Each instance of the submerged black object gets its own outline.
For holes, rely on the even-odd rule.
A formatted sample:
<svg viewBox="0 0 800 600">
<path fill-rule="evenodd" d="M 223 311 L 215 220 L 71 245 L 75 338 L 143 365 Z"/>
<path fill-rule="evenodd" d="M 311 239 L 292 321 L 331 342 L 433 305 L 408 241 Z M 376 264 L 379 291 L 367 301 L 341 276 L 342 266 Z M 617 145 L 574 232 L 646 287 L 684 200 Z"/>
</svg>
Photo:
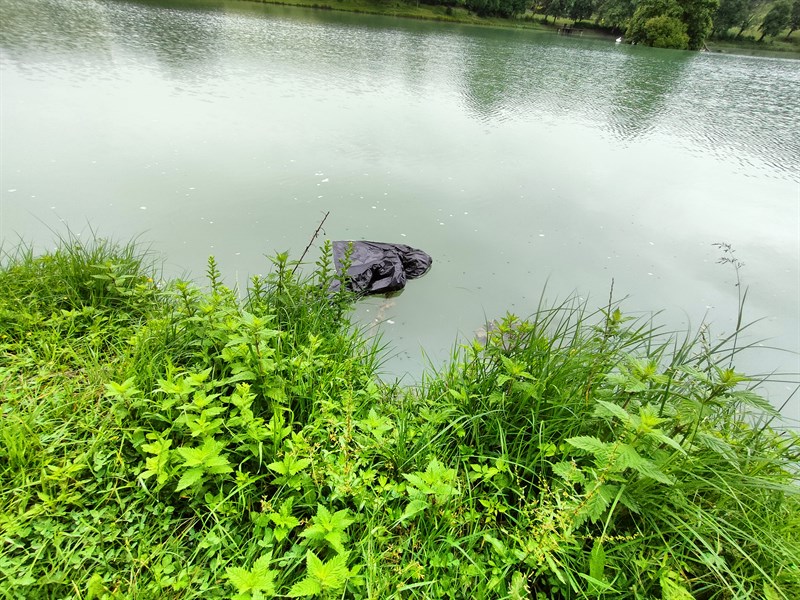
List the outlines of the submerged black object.
<svg viewBox="0 0 800 600">
<path fill-rule="evenodd" d="M 378 294 L 394 292 L 403 289 L 407 280 L 422 276 L 431 268 L 432 258 L 424 252 L 406 245 L 366 241 L 333 241 L 334 262 L 337 273 L 341 273 L 345 256 L 351 243 L 350 265 L 347 271 L 347 289 L 359 294 Z M 335 280 L 330 288 L 335 291 L 339 288 L 340 282 Z"/>
</svg>

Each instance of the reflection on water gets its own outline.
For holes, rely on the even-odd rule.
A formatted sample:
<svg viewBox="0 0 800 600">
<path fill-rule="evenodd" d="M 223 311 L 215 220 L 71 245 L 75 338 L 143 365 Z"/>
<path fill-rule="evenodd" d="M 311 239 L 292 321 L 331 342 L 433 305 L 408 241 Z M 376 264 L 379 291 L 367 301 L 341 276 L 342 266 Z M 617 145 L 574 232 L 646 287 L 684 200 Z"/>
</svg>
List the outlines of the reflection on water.
<svg viewBox="0 0 800 600">
<path fill-rule="evenodd" d="M 688 147 L 754 167 L 764 165 L 797 179 L 800 160 L 800 117 L 797 110 L 800 70 L 795 61 L 668 52 L 526 32 L 444 27 L 402 22 L 403 28 L 385 28 L 387 20 L 356 21 L 350 16 L 305 10 L 299 19 L 297 11 L 220 1 L 168 2 L 160 1 L 132 3 L 82 0 L 3 0 L 0 33 L 4 53 L 22 70 L 39 61 L 51 66 L 63 60 L 85 64 L 93 76 L 108 77 L 120 47 L 127 52 L 152 54 L 159 65 L 174 77 L 189 83 L 229 77 L 230 69 L 260 67 L 258 75 L 268 77 L 288 68 L 301 72 L 308 86 L 344 85 L 361 94 L 386 84 L 387 75 L 403 74 L 400 80 L 391 77 L 391 85 L 401 85 L 399 92 L 420 97 L 440 95 L 443 84 L 460 93 L 466 112 L 489 125 L 517 119 L 568 117 L 607 132 L 622 142 L 649 134 L 656 128 L 675 137 Z M 250 15 L 274 17 L 265 20 Z"/>
<path fill-rule="evenodd" d="M 776 345 L 800 350 L 799 279 L 800 247 L 800 68 L 796 61 L 665 51 L 543 33 L 457 26 L 220 0 L 0 0 L 0 67 L 2 71 L 0 239 L 22 236 L 42 244 L 62 222 L 79 229 L 88 223 L 101 232 L 124 238 L 143 233 L 180 268 L 201 272 L 206 255 L 212 253 L 240 279 L 264 267 L 263 253 L 304 247 L 322 212 L 330 210 L 329 235 L 406 242 L 433 254 L 438 267 L 390 308 L 396 327 L 383 332 L 401 354 L 418 357 L 420 344 L 435 359 L 446 355 L 457 331 L 470 336 L 485 316 L 493 318 L 507 308 L 530 314 L 545 282 L 560 297 L 576 289 L 601 296 L 611 280 L 644 311 L 680 306 L 673 328 L 709 315 L 725 330 L 735 312 L 735 286 L 716 262 L 712 242 L 732 242 L 745 262 L 753 315 L 770 317 L 758 335 L 774 338 Z M 770 359 L 753 369 L 800 371 L 796 358 Z"/>
</svg>

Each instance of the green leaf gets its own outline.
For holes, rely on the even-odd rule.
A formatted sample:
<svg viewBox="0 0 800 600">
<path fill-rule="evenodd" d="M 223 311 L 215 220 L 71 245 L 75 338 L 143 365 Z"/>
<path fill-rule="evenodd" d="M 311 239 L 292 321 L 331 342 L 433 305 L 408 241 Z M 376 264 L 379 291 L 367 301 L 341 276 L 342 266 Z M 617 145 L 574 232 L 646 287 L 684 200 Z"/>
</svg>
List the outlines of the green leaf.
<svg viewBox="0 0 800 600">
<path fill-rule="evenodd" d="M 349 515 L 349 511 L 346 509 L 331 513 L 327 508 L 322 505 L 318 505 L 317 515 L 312 518 L 312 525 L 302 532 L 301 536 L 314 540 L 323 540 L 329 543 L 337 553 L 344 553 L 345 549 L 343 543 L 348 538 L 345 534 L 345 529 L 354 521 Z"/>
<path fill-rule="evenodd" d="M 274 579 L 277 574 L 276 571 L 269 569 L 269 565 L 272 559 L 272 554 L 268 553 L 256 560 L 251 570 L 249 570 L 239 567 L 231 567 L 226 570 L 226 574 L 229 580 L 241 595 L 250 594 L 270 597 L 275 595 L 276 590 L 274 584 Z"/>
<path fill-rule="evenodd" d="M 193 468 L 186 471 L 181 477 L 176 487 L 176 491 L 180 491 L 196 484 L 202 479 L 204 472 L 202 468 Z"/>
<path fill-rule="evenodd" d="M 552 466 L 554 473 L 566 481 L 573 483 L 583 483 L 585 480 L 585 475 L 573 462 L 561 461 Z"/>
<path fill-rule="evenodd" d="M 595 539 L 590 555 L 589 570 L 589 576 L 599 581 L 604 581 L 605 579 L 604 571 L 606 562 L 606 555 L 601 540 Z"/>
<path fill-rule="evenodd" d="M 231 583 L 237 589 L 238 593 L 246 593 L 250 591 L 252 578 L 251 577 L 251 573 L 247 569 L 239 567 L 230 567 L 226 569 L 227 577 Z"/>
<path fill-rule="evenodd" d="M 630 414 L 622 407 L 614 403 L 601 400 L 597 400 L 597 405 L 594 411 L 594 415 L 600 417 L 616 417 L 626 425 L 630 425 L 632 419 Z"/>
<path fill-rule="evenodd" d="M 695 600 L 692 595 L 682 584 L 679 580 L 681 576 L 673 571 L 667 571 L 660 576 L 660 581 L 662 592 L 661 600 Z"/>
<path fill-rule="evenodd" d="M 589 436 L 577 436 L 575 437 L 569 438 L 565 441 L 574 447 L 596 456 L 607 456 L 610 445 L 604 442 L 595 437 Z"/>
<path fill-rule="evenodd" d="M 519 571 L 515 571 L 512 577 L 509 593 L 511 600 L 527 600 L 530 596 L 526 578 Z"/>
<path fill-rule="evenodd" d="M 288 594 L 288 596 L 293 598 L 318 595 L 322 592 L 322 588 L 317 581 L 309 577 L 293 585 Z"/>
<path fill-rule="evenodd" d="M 400 519 L 401 522 L 411 519 L 429 507 L 430 503 L 423 499 L 414 499 L 408 503 Z"/>
<path fill-rule="evenodd" d="M 323 590 L 335 590 L 341 588 L 347 579 L 349 572 L 346 565 L 349 554 L 345 552 L 337 555 L 329 561 L 323 563 L 313 552 L 309 551 L 306 556 L 307 560 L 307 568 L 309 575 L 315 579 Z"/>
</svg>

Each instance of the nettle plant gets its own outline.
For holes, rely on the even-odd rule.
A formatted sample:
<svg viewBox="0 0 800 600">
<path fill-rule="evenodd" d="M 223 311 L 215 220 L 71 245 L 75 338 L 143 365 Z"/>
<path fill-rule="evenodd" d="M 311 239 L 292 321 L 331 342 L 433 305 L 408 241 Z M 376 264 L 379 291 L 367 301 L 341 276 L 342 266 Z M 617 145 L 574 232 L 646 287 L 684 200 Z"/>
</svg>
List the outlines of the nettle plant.
<svg viewBox="0 0 800 600">
<path fill-rule="evenodd" d="M 346 417 L 331 399 L 345 396 L 363 401 L 378 393 L 371 376 L 370 351 L 364 352 L 352 332 L 334 336 L 324 334 L 339 328 L 343 299 L 311 304 L 318 312 L 309 316 L 304 297 L 321 293 L 322 286 L 297 283 L 285 257 L 278 255 L 275 275 L 254 281 L 245 309 L 221 280 L 213 259 L 209 261 L 210 292 L 204 293 L 182 281 L 169 290 L 173 304 L 173 353 L 151 392 L 133 375 L 121 383 L 106 384 L 106 394 L 133 421 L 126 438 L 141 460 L 138 483 L 156 497 L 202 519 L 235 519 L 240 513 L 250 514 L 254 536 L 263 552 L 246 565 L 227 568 L 227 578 L 239 599 L 268 597 L 287 586 L 291 597 L 336 595 L 347 585 L 359 585 L 359 565 L 350 565 L 347 529 L 354 521 L 347 509 L 334 510 L 319 502 L 320 488 L 336 486 L 343 472 L 337 456 L 352 445 L 353 435 L 378 439 L 392 427 L 373 411 L 361 422 L 355 418 L 356 404 L 350 401 Z M 215 536 L 212 544 L 207 534 L 203 542 L 215 547 L 236 542 Z M 304 563 L 306 574 L 298 579 L 294 571 Z M 327 423 L 342 434 L 330 437 Z M 137 342 L 146 342 L 147 332 L 139 334 Z M 306 311 L 300 319 L 292 311 Z M 311 507 L 317 512 L 307 521 Z"/>
</svg>

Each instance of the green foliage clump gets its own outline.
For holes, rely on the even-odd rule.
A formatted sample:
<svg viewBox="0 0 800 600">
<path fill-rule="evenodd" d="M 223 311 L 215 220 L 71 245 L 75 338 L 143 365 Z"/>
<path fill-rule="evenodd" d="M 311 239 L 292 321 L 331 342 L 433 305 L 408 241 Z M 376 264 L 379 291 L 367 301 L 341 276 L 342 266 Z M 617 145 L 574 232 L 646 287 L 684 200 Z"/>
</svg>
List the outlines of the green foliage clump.
<svg viewBox="0 0 800 600">
<path fill-rule="evenodd" d="M 483 17 L 494 16 L 506 18 L 510 18 L 524 12 L 528 6 L 525 0 L 466 0 L 465 5 L 468 9 Z"/>
<path fill-rule="evenodd" d="M 762 32 L 762 34 L 758 41 L 762 41 L 766 35 L 774 36 L 778 35 L 781 31 L 788 27 L 792 14 L 792 6 L 788 1 L 783 0 L 773 5 L 771 9 L 766 14 L 759 28 Z"/>
<path fill-rule="evenodd" d="M 637 39 L 648 46 L 660 48 L 687 49 L 689 42 L 689 38 L 686 25 L 676 18 L 663 15 L 650 18 L 641 25 L 641 31 L 635 30 Z"/>
<path fill-rule="evenodd" d="M 286 254 L 274 257 L 270 276 L 254 278 L 243 298 L 226 286 L 212 258 L 205 289 L 183 281 L 161 282 L 134 249 L 100 241 L 85 245 L 74 241 L 39 258 L 26 251 L 5 259 L 0 277 L 0 594 L 9 598 L 399 598 L 505 598 L 796 598 L 800 593 L 800 497 L 796 473 L 800 442 L 796 433 L 772 428 L 775 412 L 734 368 L 736 336 L 713 342 L 705 330 L 680 342 L 626 316 L 614 305 L 592 314 L 575 301 L 540 310 L 528 321 L 509 315 L 479 340 L 458 349 L 443 371 L 429 373 L 420 386 L 403 388 L 377 379 L 378 350 L 353 331 L 346 318 L 352 299 L 346 292 L 331 293 L 330 246 L 310 276 L 301 276 Z"/>
<path fill-rule="evenodd" d="M 658 47 L 698 49 L 702 47 L 712 28 L 712 17 L 719 5 L 718 0 L 643 0 L 637 7 L 629 22 L 625 36 L 629 41 L 653 46 L 659 43 Z"/>
</svg>

